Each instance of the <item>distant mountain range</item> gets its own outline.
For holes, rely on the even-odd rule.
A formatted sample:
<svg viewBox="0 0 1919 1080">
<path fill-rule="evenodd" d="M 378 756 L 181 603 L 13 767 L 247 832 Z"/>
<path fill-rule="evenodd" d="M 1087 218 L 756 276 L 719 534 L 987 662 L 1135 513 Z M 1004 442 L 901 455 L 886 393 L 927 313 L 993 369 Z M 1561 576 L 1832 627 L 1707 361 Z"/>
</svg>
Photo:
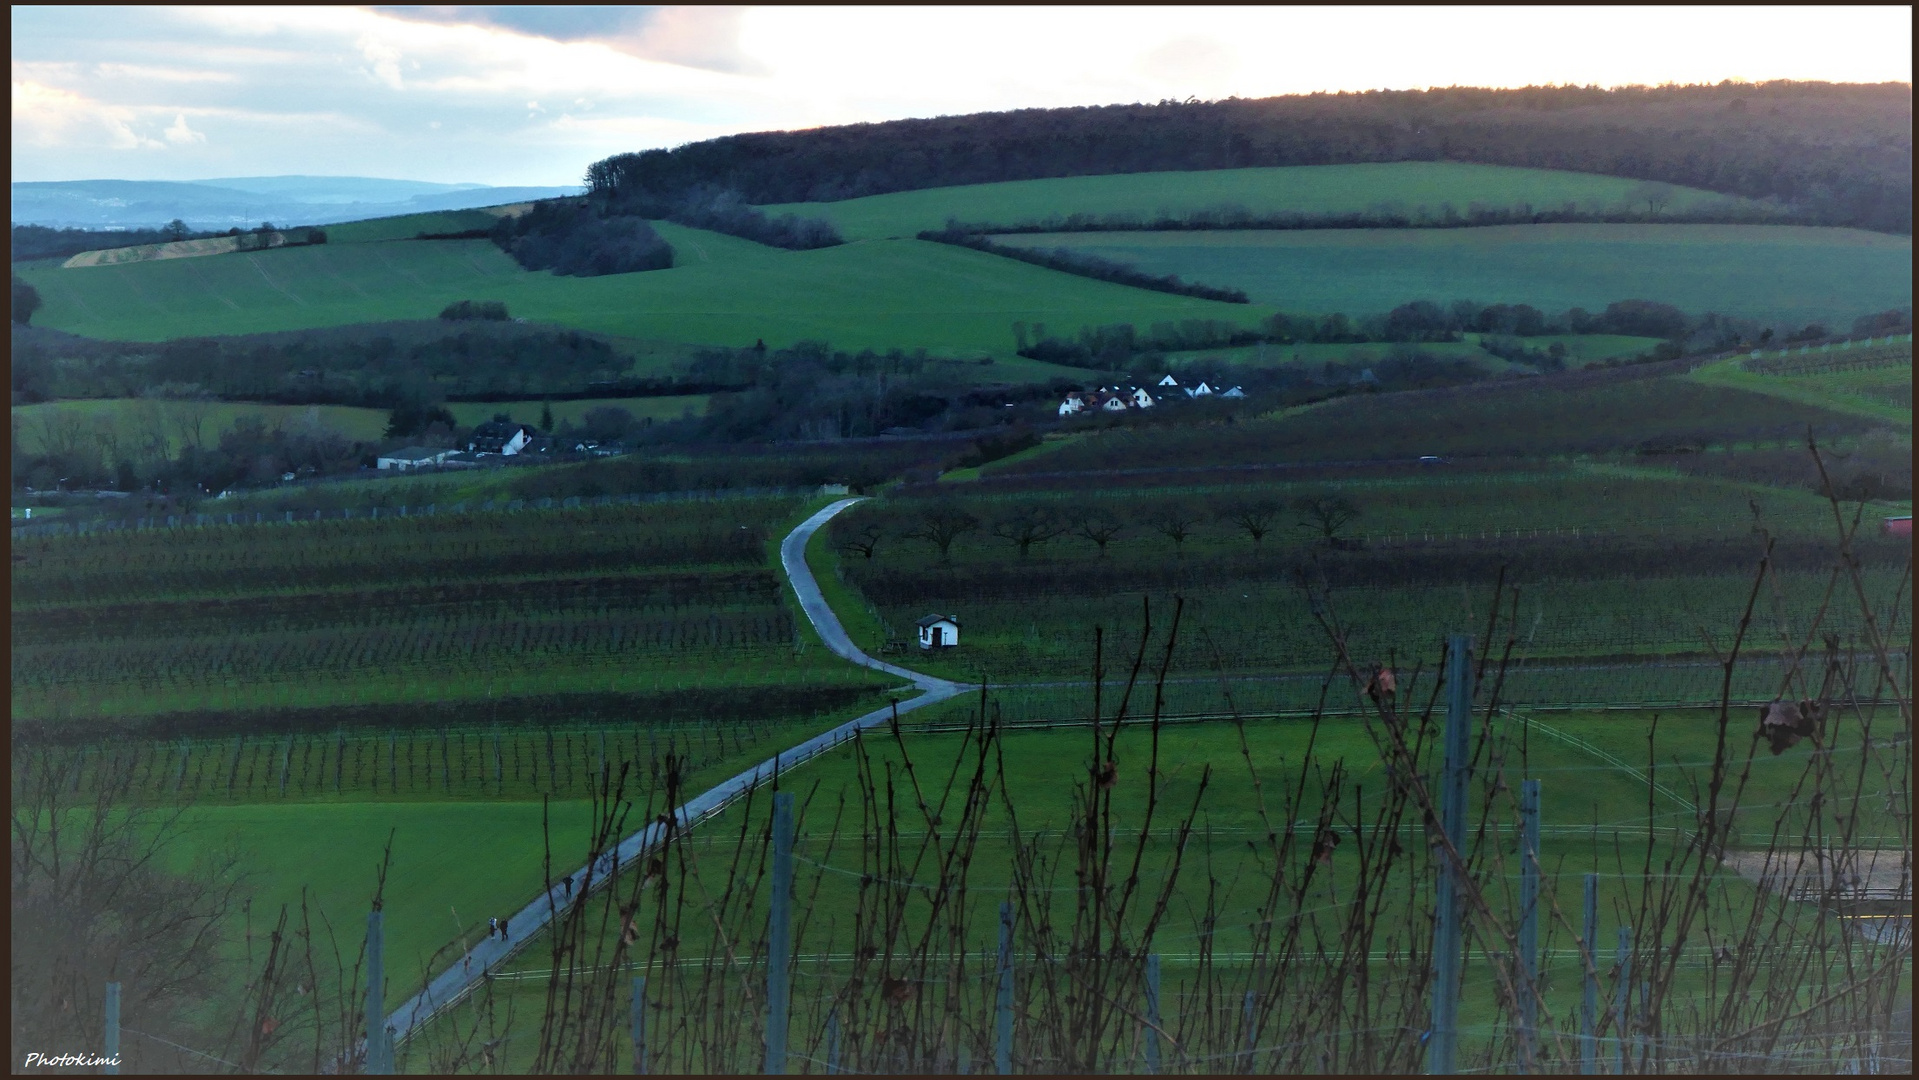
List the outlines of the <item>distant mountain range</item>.
<svg viewBox="0 0 1919 1080">
<path fill-rule="evenodd" d="M 364 177 L 277 176 L 209 179 L 191 182 L 100 180 L 12 183 L 12 223 L 98 229 L 157 227 L 178 218 L 194 229 L 249 227 L 266 220 L 278 225 L 316 225 L 403 214 L 464 209 L 580 193 L 581 187 L 495 187 L 478 184 L 446 184 Z"/>
</svg>

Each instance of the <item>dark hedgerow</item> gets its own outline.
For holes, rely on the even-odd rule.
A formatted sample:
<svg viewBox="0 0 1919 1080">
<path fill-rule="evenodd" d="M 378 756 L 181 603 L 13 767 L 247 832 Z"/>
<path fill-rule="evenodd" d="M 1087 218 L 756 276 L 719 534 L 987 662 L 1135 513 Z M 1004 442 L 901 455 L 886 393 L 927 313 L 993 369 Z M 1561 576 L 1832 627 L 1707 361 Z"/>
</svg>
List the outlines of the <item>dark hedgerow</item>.
<svg viewBox="0 0 1919 1080">
<path fill-rule="evenodd" d="M 516 218 L 503 219 L 493 234 L 496 243 L 523 267 L 530 270 L 550 270 L 561 276 L 595 276 L 666 269 L 673 266 L 673 249 L 640 217 L 605 215 L 597 207 L 574 201 L 553 200 L 536 203 L 532 210 Z"/>
</svg>

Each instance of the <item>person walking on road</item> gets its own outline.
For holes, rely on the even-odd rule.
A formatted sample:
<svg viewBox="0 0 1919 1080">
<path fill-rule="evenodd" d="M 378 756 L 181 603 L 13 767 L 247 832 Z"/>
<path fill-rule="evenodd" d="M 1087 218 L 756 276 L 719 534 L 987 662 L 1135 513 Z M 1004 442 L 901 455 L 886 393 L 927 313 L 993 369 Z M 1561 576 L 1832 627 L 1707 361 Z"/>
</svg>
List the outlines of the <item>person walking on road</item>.
<svg viewBox="0 0 1919 1080">
<path fill-rule="evenodd" d="M 503 941 L 508 940 L 508 919 L 502 918 L 499 923 L 500 935 Z"/>
<path fill-rule="evenodd" d="M 499 932 L 499 920 L 495 917 L 489 917 L 489 938 L 496 936 Z"/>
<path fill-rule="evenodd" d="M 563 878 L 566 897 L 570 899 L 574 880 L 572 875 L 568 875 Z"/>
</svg>

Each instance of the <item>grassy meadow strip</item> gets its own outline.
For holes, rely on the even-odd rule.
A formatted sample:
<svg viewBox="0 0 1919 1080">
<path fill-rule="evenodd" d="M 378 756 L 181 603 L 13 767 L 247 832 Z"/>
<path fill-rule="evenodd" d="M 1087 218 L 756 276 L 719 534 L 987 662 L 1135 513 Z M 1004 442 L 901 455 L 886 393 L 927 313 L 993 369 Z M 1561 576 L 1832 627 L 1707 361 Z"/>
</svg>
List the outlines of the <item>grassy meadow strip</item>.
<svg viewBox="0 0 1919 1080">
<path fill-rule="evenodd" d="M 1142 272 L 1240 288 L 1257 304 L 1314 313 L 1386 311 L 1413 298 L 1530 304 L 1547 312 L 1579 307 L 1596 311 L 1621 298 L 1654 296 L 1685 310 L 1780 320 L 1792 324 L 1847 321 L 1861 312 L 1907 305 L 1911 292 L 1911 239 L 1847 229 L 1760 225 L 1638 225 L 1560 224 L 1434 229 L 1019 234 L 998 237 L 1000 243 L 1094 255 L 1131 265 Z"/>
</svg>

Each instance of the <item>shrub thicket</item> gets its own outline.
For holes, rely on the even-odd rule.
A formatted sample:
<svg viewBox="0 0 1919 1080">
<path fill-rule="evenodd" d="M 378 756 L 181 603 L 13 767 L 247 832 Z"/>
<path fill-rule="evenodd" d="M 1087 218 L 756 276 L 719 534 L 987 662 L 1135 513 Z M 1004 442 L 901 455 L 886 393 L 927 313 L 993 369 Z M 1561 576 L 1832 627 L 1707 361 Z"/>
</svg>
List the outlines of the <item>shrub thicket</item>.
<svg viewBox="0 0 1919 1080">
<path fill-rule="evenodd" d="M 640 217 L 603 215 L 596 207 L 576 201 L 554 200 L 538 202 L 530 211 L 516 218 L 503 218 L 494 235 L 497 243 L 523 267 L 530 270 L 550 270 L 562 276 L 599 276 L 670 268 L 673 264 L 673 249 Z"/>
</svg>

